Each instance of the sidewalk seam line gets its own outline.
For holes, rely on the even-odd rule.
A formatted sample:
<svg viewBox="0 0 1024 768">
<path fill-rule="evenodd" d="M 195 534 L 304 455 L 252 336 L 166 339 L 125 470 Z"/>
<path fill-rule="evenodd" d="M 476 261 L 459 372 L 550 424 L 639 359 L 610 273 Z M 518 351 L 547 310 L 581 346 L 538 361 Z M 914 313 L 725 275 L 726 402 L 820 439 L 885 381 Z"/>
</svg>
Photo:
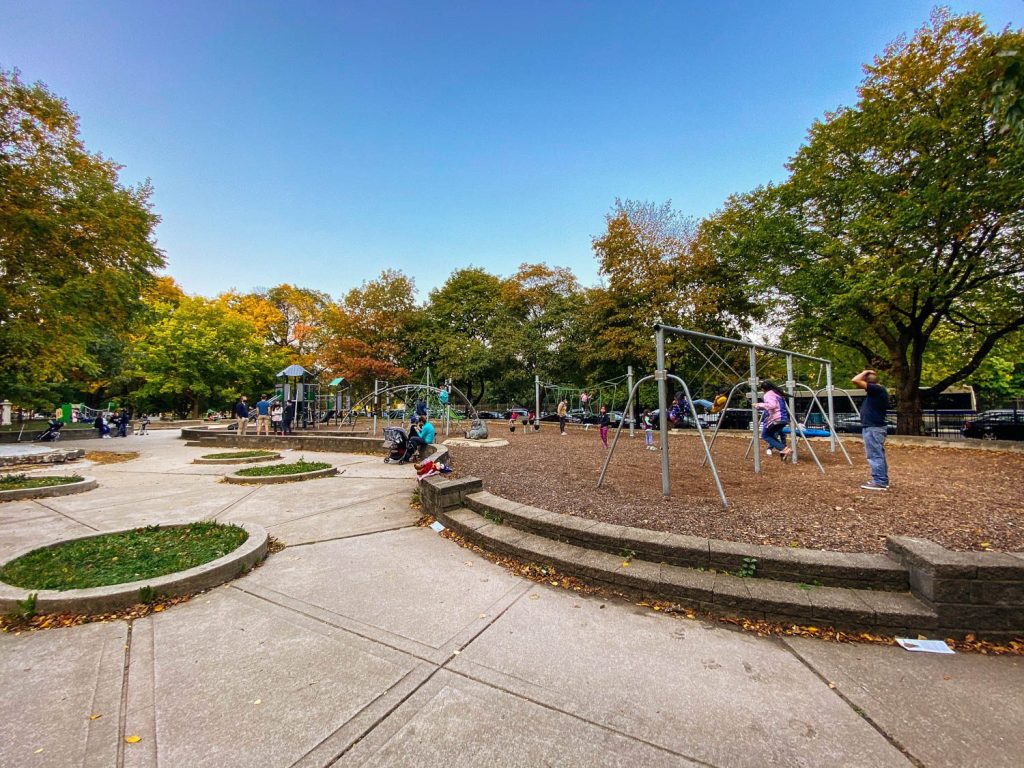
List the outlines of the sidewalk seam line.
<svg viewBox="0 0 1024 768">
<path fill-rule="evenodd" d="M 854 702 L 823 674 L 810 663 L 804 656 L 782 639 L 776 640 L 783 646 L 803 665 L 817 678 L 826 684 L 827 689 L 833 693 L 843 702 L 858 716 L 877 732 L 893 747 L 897 750 L 917 768 L 927 768 L 926 764 L 916 756 L 896 738 L 888 733 L 861 707 Z"/>
<path fill-rule="evenodd" d="M 120 707 L 117 734 L 116 768 L 123 768 L 125 757 L 124 741 L 127 722 L 128 694 L 130 659 L 134 619 L 128 622 L 125 644 Z"/>
</svg>

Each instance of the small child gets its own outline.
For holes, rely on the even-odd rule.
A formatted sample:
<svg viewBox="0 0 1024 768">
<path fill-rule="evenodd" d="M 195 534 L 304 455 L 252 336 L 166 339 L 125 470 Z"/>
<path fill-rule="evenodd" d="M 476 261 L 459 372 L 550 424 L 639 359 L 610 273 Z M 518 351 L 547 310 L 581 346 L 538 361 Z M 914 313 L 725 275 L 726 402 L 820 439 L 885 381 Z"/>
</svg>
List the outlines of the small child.
<svg viewBox="0 0 1024 768">
<path fill-rule="evenodd" d="M 608 433 L 610 425 L 610 418 L 607 412 L 606 407 L 602 405 L 600 409 L 599 419 L 600 417 L 599 428 L 600 438 L 606 449 L 608 449 Z"/>
<path fill-rule="evenodd" d="M 650 409 L 646 409 L 642 415 L 642 422 L 645 433 L 646 449 L 650 451 L 656 450 L 653 441 L 653 421 Z"/>
<path fill-rule="evenodd" d="M 150 423 L 150 419 L 147 414 L 143 413 L 140 419 L 140 424 L 139 429 L 137 435 L 148 435 L 148 426 Z"/>
</svg>

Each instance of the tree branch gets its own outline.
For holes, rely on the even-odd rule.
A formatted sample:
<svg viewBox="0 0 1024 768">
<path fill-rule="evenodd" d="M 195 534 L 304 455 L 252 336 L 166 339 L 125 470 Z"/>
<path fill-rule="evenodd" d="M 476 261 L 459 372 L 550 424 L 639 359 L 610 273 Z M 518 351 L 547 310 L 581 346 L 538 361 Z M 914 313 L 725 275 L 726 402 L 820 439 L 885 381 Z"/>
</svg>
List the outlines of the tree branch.
<svg viewBox="0 0 1024 768">
<path fill-rule="evenodd" d="M 923 394 L 931 395 L 940 393 L 951 385 L 962 380 L 975 371 L 984 359 L 1000 339 L 1017 330 L 1024 327 L 1024 316 L 1021 316 L 1011 323 L 988 335 L 970 360 L 958 370 L 950 374 L 924 391 Z"/>
</svg>

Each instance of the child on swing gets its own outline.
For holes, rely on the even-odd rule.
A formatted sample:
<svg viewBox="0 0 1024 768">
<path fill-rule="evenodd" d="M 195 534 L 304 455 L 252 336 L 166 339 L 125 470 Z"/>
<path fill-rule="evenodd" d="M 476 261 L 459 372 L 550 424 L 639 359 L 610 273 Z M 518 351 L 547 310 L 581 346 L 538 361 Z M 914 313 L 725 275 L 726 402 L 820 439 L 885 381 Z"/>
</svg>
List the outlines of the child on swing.
<svg viewBox="0 0 1024 768">
<path fill-rule="evenodd" d="M 775 449 L 784 463 L 793 451 L 778 438 L 782 431 L 788 424 L 789 418 L 788 409 L 785 402 L 785 393 L 770 381 L 763 381 L 762 386 L 764 393 L 764 401 L 756 404 L 757 408 L 766 412 L 762 433 L 762 438 L 768 446 L 769 456 L 771 449 Z"/>
</svg>

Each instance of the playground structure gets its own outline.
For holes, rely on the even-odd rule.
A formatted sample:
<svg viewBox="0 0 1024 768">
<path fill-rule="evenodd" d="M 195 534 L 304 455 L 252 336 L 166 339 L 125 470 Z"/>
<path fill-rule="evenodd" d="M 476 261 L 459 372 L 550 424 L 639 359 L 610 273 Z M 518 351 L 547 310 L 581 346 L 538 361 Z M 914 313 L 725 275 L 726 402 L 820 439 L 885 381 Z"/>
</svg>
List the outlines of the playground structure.
<svg viewBox="0 0 1024 768">
<path fill-rule="evenodd" d="M 642 383 L 654 380 L 658 386 L 660 448 L 662 469 L 662 493 L 665 498 L 671 495 L 668 443 L 668 381 L 673 380 L 680 386 L 703 448 L 704 456 L 702 465 L 710 468 L 723 508 L 729 506 L 713 456 L 712 449 L 719 432 L 724 414 L 736 393 L 745 387 L 748 391 L 751 413 L 751 436 L 746 455 L 753 450 L 754 472 L 761 473 L 761 457 L 759 448 L 760 414 L 757 405 L 762 373 L 782 373 L 775 367 L 781 359 L 785 361 L 785 382 L 783 388 L 786 393 L 791 420 L 788 436 L 791 450 L 790 462 L 797 463 L 800 439 L 821 473 L 825 471 L 804 429 L 796 419 L 795 396 L 798 389 L 810 393 L 810 402 L 804 420 L 805 424 L 816 406 L 827 429 L 831 452 L 841 450 L 848 464 L 852 461 L 834 426 L 834 392 L 831 360 L 744 340 L 713 335 L 657 323 L 654 328 L 656 344 L 656 372 L 642 378 L 630 387 L 626 408 L 628 413 Z M 687 377 L 692 381 L 708 370 L 715 371 L 720 387 L 723 380 L 731 383 L 725 406 L 716 420 L 709 442 L 689 386 L 684 378 L 667 371 L 666 335 L 687 341 L 687 350 L 695 350 L 697 359 L 696 369 L 687 365 Z M 795 379 L 799 362 L 816 365 L 825 378 L 825 388 L 817 390 Z M 622 429 L 621 421 L 602 467 L 597 486 L 602 486 Z M 737 353 L 746 358 L 746 378 L 742 373 L 736 357 Z M 818 396 L 824 391 L 827 407 L 822 404 Z M 725 353 L 718 351 L 712 344 L 726 346 Z"/>
<path fill-rule="evenodd" d="M 394 421 L 407 420 L 419 400 L 423 400 L 427 413 L 438 425 L 438 431 L 443 430 L 445 436 L 450 434 L 452 422 L 458 422 L 468 418 L 475 425 L 479 420 L 476 410 L 470 400 L 448 379 L 436 387 L 432 381 L 429 367 L 423 382 L 392 385 L 388 381 L 375 380 L 373 392 L 354 402 L 348 412 L 348 422 L 354 425 L 360 414 L 369 412 L 372 421 L 371 434 L 376 435 L 381 421 L 385 427 L 391 427 Z M 452 406 L 452 396 L 457 397 L 465 407 L 466 415 L 459 414 Z M 404 412 L 402 417 L 392 415 L 397 411 Z M 398 405 L 402 408 L 385 407 Z"/>
</svg>

